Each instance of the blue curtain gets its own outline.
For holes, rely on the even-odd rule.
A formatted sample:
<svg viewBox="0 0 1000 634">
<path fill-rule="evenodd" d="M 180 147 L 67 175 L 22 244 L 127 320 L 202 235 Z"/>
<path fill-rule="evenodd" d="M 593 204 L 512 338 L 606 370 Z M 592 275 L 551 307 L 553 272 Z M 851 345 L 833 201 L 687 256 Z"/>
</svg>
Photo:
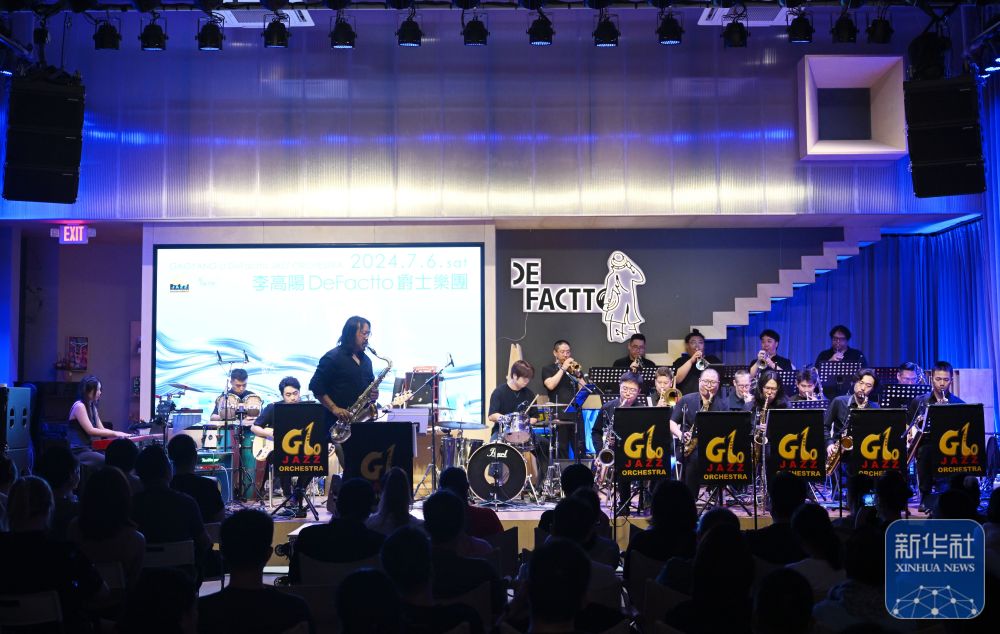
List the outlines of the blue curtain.
<svg viewBox="0 0 1000 634">
<path fill-rule="evenodd" d="M 1000 89 L 997 85 L 997 79 L 987 82 L 983 92 L 983 113 L 981 118 L 987 174 L 987 190 L 985 197 L 983 224 L 983 256 L 984 302 L 986 306 L 986 326 L 988 337 L 982 341 L 991 365 L 983 367 L 1000 368 L 1000 191 L 997 187 L 1000 183 L 1000 113 L 996 109 L 1000 104 Z M 994 371 L 994 403 L 1000 406 L 1000 395 Z"/>
<path fill-rule="evenodd" d="M 910 359 L 927 368 L 937 359 L 947 360 L 957 367 L 996 367 L 987 342 L 995 339 L 996 321 L 991 322 L 988 300 L 983 290 L 987 274 L 985 268 L 986 223 L 977 221 L 931 236 L 886 236 L 851 259 L 841 262 L 837 269 L 819 277 L 815 284 L 795 290 L 794 297 L 774 303 L 770 312 L 752 316 L 747 327 L 731 328 L 721 351 L 728 364 L 752 359 L 759 349 L 759 332 L 770 327 L 782 335 L 779 352 L 800 367 L 814 361 L 819 352 L 829 347 L 829 328 L 842 323 L 852 330 L 851 346 L 862 350 L 873 366 L 893 366 Z"/>
</svg>

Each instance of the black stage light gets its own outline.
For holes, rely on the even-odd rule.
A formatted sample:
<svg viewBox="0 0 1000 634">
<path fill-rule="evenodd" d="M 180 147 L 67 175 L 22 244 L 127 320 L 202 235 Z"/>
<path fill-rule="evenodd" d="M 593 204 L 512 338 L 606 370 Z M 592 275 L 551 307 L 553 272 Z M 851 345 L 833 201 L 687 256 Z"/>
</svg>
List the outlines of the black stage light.
<svg viewBox="0 0 1000 634">
<path fill-rule="evenodd" d="M 356 38 L 356 33 L 351 25 L 343 15 L 338 15 L 330 34 L 331 43 L 331 47 L 335 49 L 354 49 Z"/>
<path fill-rule="evenodd" d="M 396 33 L 398 40 L 398 45 L 402 47 L 420 47 L 422 43 L 422 31 L 419 25 L 414 18 L 415 12 L 411 11 L 410 15 L 403 22 Z"/>
<path fill-rule="evenodd" d="M 749 34 L 747 28 L 739 20 L 734 20 L 726 25 L 723 30 L 722 36 L 724 43 L 724 47 L 729 48 L 731 47 L 736 48 L 746 47 Z"/>
<path fill-rule="evenodd" d="M 596 27 L 592 34 L 594 39 L 594 43 L 596 47 L 605 48 L 612 48 L 618 46 L 620 36 L 620 32 L 618 28 L 607 14 L 602 10 Z"/>
<path fill-rule="evenodd" d="M 870 22 L 866 30 L 869 43 L 876 44 L 886 44 L 890 43 L 894 31 L 889 20 L 884 17 L 878 17 Z"/>
<path fill-rule="evenodd" d="M 93 38 L 95 43 L 95 50 L 118 50 L 122 38 L 118 30 L 110 20 L 102 20 L 97 23 Z"/>
<path fill-rule="evenodd" d="M 806 13 L 802 12 L 795 12 L 795 16 L 786 28 L 787 33 L 790 43 L 807 44 L 812 42 L 813 38 L 814 28 Z"/>
<path fill-rule="evenodd" d="M 161 51 L 165 50 L 168 37 L 163 28 L 154 20 L 144 27 L 139 37 L 141 50 L 148 51 Z"/>
<path fill-rule="evenodd" d="M 469 46 L 486 46 L 489 34 L 485 24 L 478 16 L 474 16 L 473 19 L 463 25 L 462 33 L 463 37 L 464 45 Z"/>
<path fill-rule="evenodd" d="M 676 17 L 671 13 L 665 13 L 661 19 L 657 32 L 659 43 L 665 45 L 681 45 L 682 37 L 684 31 Z"/>
<path fill-rule="evenodd" d="M 220 19 L 213 17 L 205 22 L 197 34 L 198 48 L 203 51 L 218 51 L 222 50 L 223 46 L 224 35 L 222 31 L 222 25 Z"/>
<path fill-rule="evenodd" d="M 529 40 L 530 44 L 534 46 L 547 46 L 551 45 L 553 41 L 554 31 L 551 21 L 539 9 L 537 18 L 533 21 L 528 30 Z"/>
<path fill-rule="evenodd" d="M 831 30 L 833 43 L 856 43 L 857 39 L 858 29 L 853 19 L 849 14 L 845 12 L 838 19 Z"/>
<path fill-rule="evenodd" d="M 289 32 L 288 28 L 284 22 L 287 18 L 283 15 L 279 14 L 275 14 L 267 24 L 262 35 L 264 40 L 264 48 L 287 48 L 289 41 Z"/>
</svg>

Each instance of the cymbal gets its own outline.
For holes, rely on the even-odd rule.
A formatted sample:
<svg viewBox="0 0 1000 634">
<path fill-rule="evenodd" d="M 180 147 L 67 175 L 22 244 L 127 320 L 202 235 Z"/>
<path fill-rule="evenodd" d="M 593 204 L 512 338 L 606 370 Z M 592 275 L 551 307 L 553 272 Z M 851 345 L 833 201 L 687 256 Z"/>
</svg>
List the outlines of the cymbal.
<svg viewBox="0 0 1000 634">
<path fill-rule="evenodd" d="M 543 427 L 541 428 L 552 426 L 565 426 L 576 425 L 576 421 L 547 420 L 549 421 L 542 421 L 532 424 L 533 427 Z"/>
<path fill-rule="evenodd" d="M 439 411 L 454 411 L 455 408 L 444 406 L 437 406 L 427 403 L 429 404 L 415 404 L 406 406 L 405 408 L 428 409 L 436 408 Z"/>
<path fill-rule="evenodd" d="M 170 383 L 169 386 L 180 390 L 200 393 L 204 391 L 181 383 Z"/>
<path fill-rule="evenodd" d="M 528 409 L 535 408 L 565 408 L 569 406 L 569 404 L 563 403 L 554 403 L 549 402 L 545 403 L 537 403 L 533 405 Z"/>
<path fill-rule="evenodd" d="M 442 428 L 452 430 L 481 430 L 486 428 L 486 425 L 481 423 L 457 421 L 440 421 L 438 425 Z"/>
</svg>

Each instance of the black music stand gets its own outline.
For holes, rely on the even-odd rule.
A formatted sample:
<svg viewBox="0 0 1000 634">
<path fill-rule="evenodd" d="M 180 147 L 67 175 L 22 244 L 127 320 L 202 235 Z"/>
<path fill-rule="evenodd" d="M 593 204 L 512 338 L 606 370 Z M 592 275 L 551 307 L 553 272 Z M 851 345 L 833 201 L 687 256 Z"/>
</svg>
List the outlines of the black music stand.
<svg viewBox="0 0 1000 634">
<path fill-rule="evenodd" d="M 324 476 L 328 474 L 329 438 L 328 426 L 324 423 L 327 413 L 326 408 L 315 401 L 295 403 L 275 403 L 274 410 L 272 476 L 294 475 L 299 476 L 310 474 L 314 476 Z M 307 509 L 312 512 L 315 521 L 319 521 L 317 510 L 297 479 L 292 496 L 286 498 L 281 504 L 270 513 L 273 516 L 294 502 L 301 508 L 304 501 Z M 298 432 L 294 442 L 288 445 L 296 448 L 297 454 L 285 453 L 285 435 Z M 315 438 L 320 443 L 317 451 L 312 442 Z M 318 464 L 315 464 L 311 456 L 318 456 Z M 272 478 L 272 487 L 276 484 Z M 309 439 L 309 447 L 305 444 Z"/>
<path fill-rule="evenodd" d="M 753 468 L 751 430 L 752 432 L 752 414 L 748 411 L 727 412 L 713 411 L 698 412 L 695 422 L 698 428 L 699 443 L 696 449 L 703 476 L 708 462 L 706 457 L 705 426 L 712 427 L 713 423 L 717 425 L 728 425 L 736 430 L 736 437 L 747 443 L 743 450 L 750 452 L 750 459 L 743 462 Z M 724 507 L 724 492 L 728 491 L 733 501 L 745 511 L 749 517 L 752 513 L 733 488 L 732 484 L 717 483 L 703 480 L 700 484 L 709 489 L 709 496 L 702 510 L 702 514 L 713 506 L 713 499 L 718 507 Z M 740 483 L 753 485 L 753 475 L 748 475 L 747 479 Z"/>
<path fill-rule="evenodd" d="M 790 401 L 786 404 L 788 409 L 805 410 L 826 410 L 831 401 L 825 400 L 814 400 L 812 401 Z"/>
<path fill-rule="evenodd" d="M 599 391 L 596 385 L 588 382 L 584 387 L 580 388 L 569 405 L 565 410 L 565 414 L 576 414 L 576 432 L 574 435 L 576 442 L 576 447 L 574 447 L 574 457 L 577 464 L 581 463 L 586 451 L 586 432 L 583 417 L 583 406 L 588 397 L 596 391 Z"/>
<path fill-rule="evenodd" d="M 780 370 L 775 372 L 779 378 L 784 388 L 786 395 L 790 397 L 794 395 L 797 391 L 795 379 L 797 371 L 793 370 Z M 761 375 L 758 372 L 758 377 Z"/>
<path fill-rule="evenodd" d="M 931 386 L 926 384 L 890 384 L 882 387 L 880 397 L 878 401 L 881 408 L 907 408 L 913 399 L 926 394 L 931 391 Z"/>
<path fill-rule="evenodd" d="M 744 365 L 728 365 L 710 364 L 710 368 L 714 369 L 719 373 L 720 381 L 723 385 L 731 385 L 737 371 L 742 370 L 748 370 L 750 366 Z"/>
<path fill-rule="evenodd" d="M 852 387 L 851 383 L 852 379 L 861 369 L 861 362 L 854 362 L 842 361 L 838 362 L 825 362 L 820 364 L 817 369 L 823 390 L 828 399 L 845 394 L 850 393 Z"/>
<path fill-rule="evenodd" d="M 591 367 L 587 376 L 590 382 L 597 387 L 599 392 L 615 395 L 618 393 L 621 376 L 627 372 L 629 372 L 629 368 L 613 367 Z"/>
<path fill-rule="evenodd" d="M 636 510 L 641 513 L 643 509 L 644 487 L 649 483 L 669 478 L 671 458 L 673 454 L 673 437 L 670 431 L 670 410 L 666 408 L 641 407 L 617 408 L 610 423 L 616 441 L 614 451 L 614 466 L 612 470 L 613 496 L 613 519 L 630 514 L 631 501 L 635 495 L 632 484 L 638 483 Z M 624 442 L 637 434 L 643 438 L 643 450 L 638 456 L 640 466 L 632 465 L 629 470 L 642 473 L 628 476 L 622 475 L 629 459 Z M 653 459 L 645 453 L 650 450 L 661 455 Z M 623 484 L 625 488 L 625 498 L 621 494 Z"/>
</svg>

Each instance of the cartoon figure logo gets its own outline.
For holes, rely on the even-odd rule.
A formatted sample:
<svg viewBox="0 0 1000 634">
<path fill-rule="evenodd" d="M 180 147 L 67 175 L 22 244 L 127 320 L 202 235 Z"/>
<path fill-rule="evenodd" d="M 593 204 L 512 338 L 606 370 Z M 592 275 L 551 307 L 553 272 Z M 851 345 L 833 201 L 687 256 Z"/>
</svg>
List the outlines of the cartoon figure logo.
<svg viewBox="0 0 1000 634">
<path fill-rule="evenodd" d="M 603 320 L 607 328 L 607 337 L 609 342 L 622 343 L 626 341 L 634 334 L 639 333 L 639 326 L 645 321 L 639 311 L 636 290 L 636 286 L 645 284 L 646 280 L 644 273 L 630 258 L 620 251 L 613 251 L 608 260 L 608 274 L 605 280 L 603 304 Z"/>
</svg>

